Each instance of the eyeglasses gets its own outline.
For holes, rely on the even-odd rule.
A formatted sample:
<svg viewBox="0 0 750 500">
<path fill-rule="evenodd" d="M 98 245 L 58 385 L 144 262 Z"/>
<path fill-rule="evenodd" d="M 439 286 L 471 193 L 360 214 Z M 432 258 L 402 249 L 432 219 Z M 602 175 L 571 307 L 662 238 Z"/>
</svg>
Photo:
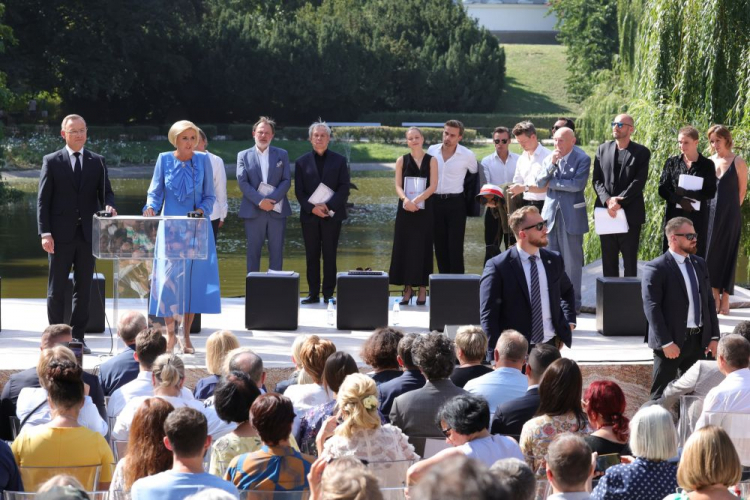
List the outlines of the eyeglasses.
<svg viewBox="0 0 750 500">
<path fill-rule="evenodd" d="M 557 125 L 554 126 L 550 129 L 554 132 L 563 127 L 561 126 L 555 126 Z"/>
<path fill-rule="evenodd" d="M 521 229 L 525 231 L 533 228 L 537 230 L 537 231 L 541 231 L 543 228 L 547 226 L 547 221 L 545 220 L 543 221 L 538 223 Z"/>
<path fill-rule="evenodd" d="M 494 143 L 497 144 L 501 144 L 499 143 L 506 144 L 507 144 L 509 140 L 510 139 L 494 139 Z"/>
<path fill-rule="evenodd" d="M 612 122 L 611 125 L 613 127 L 622 128 L 623 126 L 627 126 L 632 127 L 633 125 L 627 123 L 621 122 Z"/>
<path fill-rule="evenodd" d="M 441 433 L 447 438 L 451 437 L 450 436 L 450 432 L 453 430 L 451 429 L 453 428 L 449 427 L 444 429 L 441 428 Z"/>
<path fill-rule="evenodd" d="M 697 233 L 674 233 L 675 236 L 680 236 L 685 237 L 688 241 L 692 241 L 696 239 L 697 239 L 698 235 Z"/>
<path fill-rule="evenodd" d="M 83 129 L 75 130 L 65 131 L 66 135 L 74 135 L 72 136 L 79 135 L 85 135 L 87 131 L 87 127 Z"/>
</svg>

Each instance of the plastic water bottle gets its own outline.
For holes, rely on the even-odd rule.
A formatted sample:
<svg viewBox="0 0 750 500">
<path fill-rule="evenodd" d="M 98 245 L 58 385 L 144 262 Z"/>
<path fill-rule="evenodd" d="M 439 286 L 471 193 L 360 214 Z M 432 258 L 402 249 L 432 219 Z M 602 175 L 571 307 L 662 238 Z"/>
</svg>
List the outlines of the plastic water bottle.
<svg viewBox="0 0 750 500">
<path fill-rule="evenodd" d="M 335 318 L 336 312 L 334 302 L 335 301 L 331 298 L 329 301 L 327 308 L 327 321 L 328 325 L 333 326 L 335 325 Z"/>
<path fill-rule="evenodd" d="M 393 325 L 399 325 L 400 307 L 399 302 L 395 301 L 393 305 L 392 312 L 392 321 Z"/>
</svg>

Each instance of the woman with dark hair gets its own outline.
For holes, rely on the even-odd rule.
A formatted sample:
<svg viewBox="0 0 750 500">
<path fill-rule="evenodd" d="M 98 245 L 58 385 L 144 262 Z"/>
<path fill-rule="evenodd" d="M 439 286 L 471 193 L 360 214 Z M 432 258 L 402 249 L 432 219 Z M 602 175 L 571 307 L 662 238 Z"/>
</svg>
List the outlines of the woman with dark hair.
<svg viewBox="0 0 750 500">
<path fill-rule="evenodd" d="M 630 450 L 628 443 L 630 433 L 629 428 L 629 420 L 624 414 L 626 406 L 625 396 L 621 389 L 616 383 L 605 380 L 599 380 L 591 383 L 584 395 L 583 402 L 583 408 L 587 415 L 590 427 L 594 430 L 593 434 L 583 437 L 593 451 L 601 455 L 609 454 L 630 455 Z"/>
<path fill-rule="evenodd" d="M 67 360 L 52 359 L 49 364 L 43 378 L 48 392 L 49 407 L 53 418 L 48 424 L 23 430 L 13 443 L 12 448 L 17 464 L 21 467 L 51 467 L 100 466 L 98 490 L 108 489 L 112 476 L 112 464 L 114 459 L 111 449 L 102 435 L 78 424 L 79 414 L 84 404 L 84 384 L 81 377 L 82 369 L 77 363 Z M 34 491 L 38 485 L 34 478 L 27 476 L 24 480 L 26 490 Z"/>
<path fill-rule="evenodd" d="M 308 488 L 307 475 L 314 460 L 312 456 L 302 454 L 292 448 L 289 438 L 295 416 L 294 408 L 290 400 L 284 396 L 275 393 L 263 394 L 255 400 L 250 409 L 250 416 L 263 444 L 260 450 L 250 453 L 245 453 L 235 457 L 231 462 L 223 478 L 233 483 L 240 490 L 281 491 L 300 491 Z"/>
<path fill-rule="evenodd" d="M 373 378 L 378 386 L 383 383 L 398 377 L 402 374 L 397 358 L 398 354 L 398 345 L 404 334 L 396 329 L 388 327 L 383 327 L 377 329 L 370 335 L 361 348 L 360 356 L 364 362 L 373 367 L 374 371 L 367 374 Z"/>
<path fill-rule="evenodd" d="M 539 476 L 544 471 L 542 467 L 543 457 L 546 453 L 549 445 L 558 434 L 569 432 L 578 434 L 587 435 L 592 433 L 581 405 L 582 387 L 582 375 L 579 367 L 575 361 L 567 358 L 562 358 L 553 362 L 545 371 L 539 386 L 540 405 L 537 411 L 537 416 L 524 424 L 520 437 L 520 446 L 529 465 Z"/>
<path fill-rule="evenodd" d="M 110 494 L 120 491 L 129 492 L 135 480 L 168 470 L 172 467 L 173 455 L 164 445 L 164 423 L 174 408 L 168 401 L 156 397 L 145 400 L 136 412 L 132 423 L 126 456 L 117 463 L 110 488 Z"/>
<path fill-rule="evenodd" d="M 334 395 L 334 399 L 310 410 L 301 418 L 299 430 L 296 434 L 302 452 L 316 456 L 318 455 L 315 439 L 322 425 L 323 421 L 336 412 L 336 397 L 340 387 L 346 377 L 353 373 L 358 373 L 358 368 L 353 356 L 339 350 L 327 358 L 323 373 L 323 386 Z"/>
</svg>

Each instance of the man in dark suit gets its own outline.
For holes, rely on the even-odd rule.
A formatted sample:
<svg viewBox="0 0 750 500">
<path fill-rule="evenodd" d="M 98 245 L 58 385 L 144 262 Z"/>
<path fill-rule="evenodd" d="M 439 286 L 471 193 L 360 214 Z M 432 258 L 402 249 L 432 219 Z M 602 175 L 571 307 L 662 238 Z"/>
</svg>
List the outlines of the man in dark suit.
<svg viewBox="0 0 750 500">
<path fill-rule="evenodd" d="M 611 217 L 616 218 L 618 210 L 624 210 L 629 229 L 627 233 L 600 235 L 603 273 L 604 277 L 619 277 L 619 254 L 622 253 L 624 264 L 624 276 L 633 277 L 637 275 L 637 259 L 641 228 L 645 220 L 645 207 L 643 192 L 647 180 L 651 151 L 647 148 L 630 140 L 634 127 L 634 119 L 626 114 L 620 114 L 611 122 L 614 140 L 600 145 L 596 153 L 592 177 L 593 187 L 597 194 L 595 201 L 595 208 L 606 208 Z"/>
<path fill-rule="evenodd" d="M 574 288 L 564 269 L 563 261 L 559 253 L 546 250 L 547 240 L 546 223 L 535 206 L 531 205 L 517 210 L 510 217 L 509 224 L 517 238 L 517 244 L 486 263 L 480 282 L 480 310 L 481 326 L 489 337 L 488 360 L 502 331 L 511 329 L 520 332 L 527 338 L 530 348 L 539 343 L 548 343 L 559 348 L 564 344 L 570 347 L 572 342 L 572 332 L 576 323 Z"/>
<path fill-rule="evenodd" d="M 677 216 L 666 223 L 665 232 L 670 248 L 661 256 L 647 263 L 643 271 L 642 286 L 643 307 L 649 326 L 647 341 L 654 354 L 653 377 L 651 389 L 651 400 L 659 399 L 667 385 L 689 369 L 692 365 L 710 351 L 715 356 L 720 333 L 716 310 L 705 261 L 695 255 L 697 248 L 697 237 L 691 220 Z"/>
<path fill-rule="evenodd" d="M 491 433 L 507 435 L 513 437 L 518 441 L 524 424 L 535 416 L 540 403 L 538 388 L 544 372 L 550 364 L 561 357 L 560 351 L 551 345 L 539 344 L 529 353 L 526 365 L 526 375 L 528 379 L 528 387 L 526 393 L 520 397 L 497 405 L 491 424 Z"/>
<path fill-rule="evenodd" d="M 115 215 L 114 198 L 103 157 L 84 148 L 87 130 L 85 121 L 79 115 L 67 115 L 62 122 L 61 135 L 67 144 L 64 148 L 44 157 L 39 182 L 37 215 L 38 230 L 43 248 L 49 255 L 49 270 L 47 305 L 49 325 L 64 323 L 64 293 L 71 267 L 75 268 L 72 313 L 70 321 L 74 338 L 83 342 L 89 315 L 89 302 L 94 264 L 92 252 L 92 219 L 95 212 L 104 209 Z M 90 349 L 84 344 L 84 353 L 90 354 Z"/>
<path fill-rule="evenodd" d="M 309 129 L 309 137 L 313 147 L 312 151 L 301 156 L 295 163 L 295 194 L 300 205 L 300 216 L 306 255 L 307 279 L 309 290 L 309 296 L 301 301 L 305 304 L 318 303 L 321 284 L 320 275 L 320 259 L 322 251 L 324 273 L 322 287 L 323 296 L 326 302 L 333 297 L 336 281 L 336 255 L 342 222 L 347 218 L 346 207 L 350 186 L 350 177 L 346 160 L 343 156 L 328 149 L 331 135 L 330 127 L 324 122 L 314 122 Z M 309 199 L 321 185 L 330 196 L 326 201 L 319 199 L 317 203 L 311 203 Z"/>
<path fill-rule="evenodd" d="M 12 374 L 4 386 L 0 398 L 0 438 L 4 440 L 13 440 L 9 417 L 15 417 L 17 400 L 22 389 L 27 387 L 34 388 L 41 387 L 35 366 L 26 370 Z M 73 339 L 70 326 L 63 324 L 55 324 L 47 327 L 41 337 L 40 350 L 51 348 L 61 344 L 65 345 Z M 106 421 L 107 417 L 103 391 L 96 376 L 83 370 L 82 377 L 84 383 L 89 386 L 88 394 L 97 408 L 101 417 Z"/>
<path fill-rule="evenodd" d="M 137 311 L 131 310 L 124 313 L 118 321 L 117 332 L 127 347 L 121 352 L 100 365 L 98 378 L 105 396 L 110 396 L 115 390 L 136 378 L 139 372 L 139 365 L 135 357 L 135 343 L 137 334 L 149 327 L 144 315 Z"/>
<path fill-rule="evenodd" d="M 268 239 L 269 257 L 269 269 L 280 271 L 282 267 L 286 219 L 292 212 L 286 195 L 291 186 L 291 173 L 287 151 L 270 145 L 275 133 L 275 121 L 262 116 L 254 126 L 253 131 L 256 146 L 238 153 L 237 162 L 237 175 L 238 185 L 243 195 L 238 216 L 244 220 L 247 243 L 247 273 L 260 271 L 261 250 L 264 242 Z"/>
<path fill-rule="evenodd" d="M 427 381 L 413 361 L 412 351 L 414 342 L 420 335 L 412 332 L 403 336 L 398 344 L 398 352 L 397 359 L 399 364 L 404 370 L 401 376 L 381 384 L 378 388 L 380 400 L 380 411 L 387 421 L 394 401 L 398 396 L 423 387 Z"/>
</svg>

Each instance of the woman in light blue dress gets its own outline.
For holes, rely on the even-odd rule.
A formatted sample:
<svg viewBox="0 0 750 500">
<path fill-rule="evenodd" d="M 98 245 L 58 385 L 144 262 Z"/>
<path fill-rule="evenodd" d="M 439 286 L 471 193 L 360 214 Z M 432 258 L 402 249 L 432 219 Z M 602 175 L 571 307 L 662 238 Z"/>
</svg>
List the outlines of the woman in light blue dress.
<svg viewBox="0 0 750 500">
<path fill-rule="evenodd" d="M 183 222 L 170 221 L 168 225 L 160 223 L 152 280 L 149 313 L 164 318 L 167 326 L 168 351 L 172 350 L 177 340 L 175 333 L 175 320 L 183 316 L 184 353 L 191 354 L 195 352 L 189 337 L 190 329 L 195 313 L 219 314 L 221 309 L 217 254 L 209 219 L 215 199 L 211 164 L 206 154 L 195 151 L 199 135 L 198 127 L 191 122 L 184 120 L 175 123 L 168 132 L 169 142 L 177 148 L 174 152 L 161 153 L 157 160 L 143 213 L 146 217 L 158 214 L 165 216 L 186 216 L 190 212 L 199 212 L 204 221 L 195 232 L 189 230 L 193 225 Z M 202 247 L 200 242 L 207 238 L 207 259 L 189 259 L 190 252 Z"/>
</svg>

